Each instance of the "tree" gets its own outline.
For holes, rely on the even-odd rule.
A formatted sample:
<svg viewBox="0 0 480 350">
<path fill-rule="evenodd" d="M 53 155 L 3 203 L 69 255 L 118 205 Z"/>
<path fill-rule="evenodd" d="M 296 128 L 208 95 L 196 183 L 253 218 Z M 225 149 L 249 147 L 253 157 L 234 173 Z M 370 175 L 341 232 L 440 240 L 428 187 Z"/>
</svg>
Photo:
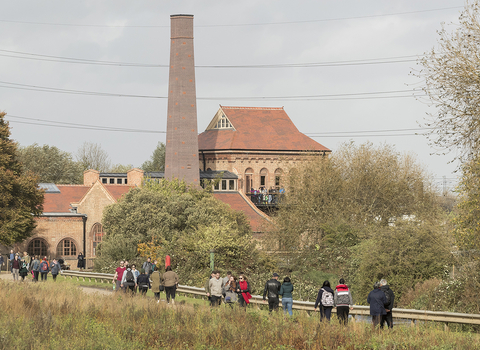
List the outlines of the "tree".
<svg viewBox="0 0 480 350">
<path fill-rule="evenodd" d="M 470 256 L 478 259 L 480 256 L 480 158 L 477 157 L 463 164 L 462 169 L 462 177 L 457 189 L 459 193 L 459 199 L 452 218 L 453 230 L 458 248 L 462 251 L 471 251 Z"/>
<path fill-rule="evenodd" d="M 126 165 L 119 164 L 115 164 L 110 168 L 109 172 L 114 173 L 126 173 L 133 168 L 133 165 L 130 164 Z"/>
<path fill-rule="evenodd" d="M 375 148 L 371 143 L 360 145 L 350 143 L 344 145 L 329 158 L 319 157 L 314 161 L 305 163 L 289 171 L 286 183 L 286 193 L 276 219 L 276 229 L 268 234 L 267 239 L 269 247 L 277 247 L 296 265 L 288 268 L 315 266 L 342 274 L 350 258 L 350 249 L 369 235 L 370 227 L 380 226 L 385 227 L 397 221 L 414 217 L 418 220 L 435 221 L 439 216 L 436 194 L 425 171 L 417 163 L 412 155 L 397 153 L 392 146 L 384 145 Z"/>
<path fill-rule="evenodd" d="M 397 301 L 401 298 L 403 293 L 412 288 L 418 283 L 434 278 L 442 278 L 452 265 L 454 260 L 451 251 L 451 237 L 445 229 L 438 226 L 413 221 L 398 223 L 389 227 L 376 227 L 375 231 L 371 233 L 370 237 L 354 247 L 347 277 L 351 285 L 358 304 L 366 304 L 367 295 L 372 290 L 374 282 L 385 278 L 394 289 Z"/>
<path fill-rule="evenodd" d="M 81 165 L 73 160 L 70 153 L 62 151 L 56 147 L 47 145 L 40 146 L 35 143 L 26 147 L 20 147 L 18 150 L 18 160 L 22 163 L 24 171 L 30 171 L 38 175 L 40 182 L 63 184 L 79 184 L 83 182 L 83 177 Z"/>
<path fill-rule="evenodd" d="M 38 189 L 38 179 L 33 173 L 27 172 L 23 173 L 21 164 L 17 158 L 17 144 L 10 139 L 10 132 L 8 124 L 4 119 L 5 113 L 1 112 L 0 115 L 0 243 L 4 245 L 10 245 L 16 242 L 20 242 L 30 236 L 35 226 L 34 217 L 40 215 L 43 210 L 43 191 Z"/>
<path fill-rule="evenodd" d="M 110 168 L 110 162 L 108 154 L 103 150 L 99 144 L 93 143 L 86 142 L 77 150 L 76 157 L 77 161 L 81 164 L 83 171 L 91 169 L 94 169 L 100 172 L 107 172 Z"/>
<path fill-rule="evenodd" d="M 138 259 L 137 248 L 140 244 L 140 252 L 163 257 L 168 254 L 172 257 L 172 265 L 185 283 L 201 284 L 209 267 L 209 252 L 213 249 L 216 253 L 216 266 L 234 269 L 256 269 L 261 259 L 254 243 L 248 221 L 244 214 L 233 210 L 227 205 L 215 199 L 212 194 L 205 190 L 187 187 L 183 182 L 163 180 L 159 182 L 147 181 L 143 187 L 131 190 L 116 204 L 107 207 L 104 211 L 103 224 L 107 233 L 99 249 L 99 254 L 95 263 L 95 270 L 108 271 L 115 261 L 120 258 L 129 260 Z"/>
<path fill-rule="evenodd" d="M 166 147 L 164 143 L 160 142 L 159 142 L 150 159 L 146 161 L 142 164 L 141 169 L 147 172 L 163 172 L 165 169 L 165 155 Z"/>
<path fill-rule="evenodd" d="M 479 5 L 478 0 L 467 4 L 459 19 L 459 23 L 454 28 L 453 32 L 449 32 L 444 24 L 439 32 L 438 48 L 434 48 L 419 60 L 420 70 L 412 73 L 425 81 L 424 90 L 428 96 L 432 105 L 436 107 L 437 111 L 429 116 L 425 124 L 430 130 L 428 136 L 431 144 L 444 152 L 455 150 L 459 153 L 457 159 L 464 160 L 476 155 L 480 149 L 480 97 L 478 93 L 480 85 L 480 76 L 478 72 L 480 65 L 480 36 Z"/>
</svg>

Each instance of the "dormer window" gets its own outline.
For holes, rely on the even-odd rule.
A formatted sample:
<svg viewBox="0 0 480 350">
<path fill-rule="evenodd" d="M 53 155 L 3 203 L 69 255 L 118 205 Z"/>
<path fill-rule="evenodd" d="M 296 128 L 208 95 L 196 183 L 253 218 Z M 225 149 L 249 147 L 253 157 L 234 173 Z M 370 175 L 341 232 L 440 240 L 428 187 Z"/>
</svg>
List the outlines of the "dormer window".
<svg viewBox="0 0 480 350">
<path fill-rule="evenodd" d="M 218 120 L 214 128 L 215 129 L 233 129 L 233 126 L 227 118 L 226 116 L 222 114 L 222 115 Z"/>
</svg>

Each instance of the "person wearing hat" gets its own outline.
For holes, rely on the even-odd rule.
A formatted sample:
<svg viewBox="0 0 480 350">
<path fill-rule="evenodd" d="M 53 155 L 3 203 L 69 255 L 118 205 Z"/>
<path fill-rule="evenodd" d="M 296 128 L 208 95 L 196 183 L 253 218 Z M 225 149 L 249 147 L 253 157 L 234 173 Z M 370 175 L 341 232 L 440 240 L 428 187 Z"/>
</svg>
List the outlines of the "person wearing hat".
<svg viewBox="0 0 480 350">
<path fill-rule="evenodd" d="M 264 303 L 266 303 L 266 298 L 268 294 L 268 298 L 269 312 L 273 310 L 277 311 L 279 306 L 279 292 L 281 287 L 281 283 L 278 280 L 279 276 L 277 273 L 273 273 L 272 278 L 273 279 L 268 280 L 265 285 L 263 296 Z"/>
</svg>

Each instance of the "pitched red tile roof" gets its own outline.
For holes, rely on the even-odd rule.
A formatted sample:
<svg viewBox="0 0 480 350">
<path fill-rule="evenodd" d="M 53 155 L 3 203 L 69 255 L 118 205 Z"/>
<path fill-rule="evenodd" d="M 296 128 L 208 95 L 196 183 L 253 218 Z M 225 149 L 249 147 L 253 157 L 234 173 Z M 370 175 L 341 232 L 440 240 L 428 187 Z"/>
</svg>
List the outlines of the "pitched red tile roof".
<svg viewBox="0 0 480 350">
<path fill-rule="evenodd" d="M 239 192 L 214 192 L 214 197 L 219 200 L 225 203 L 230 205 L 231 208 L 235 210 L 244 212 L 250 222 L 251 227 L 253 232 L 264 232 L 270 224 L 269 219 L 268 221 L 267 216 L 257 209 L 252 202 L 248 203 L 248 199 L 244 198 Z"/>
<path fill-rule="evenodd" d="M 44 213 L 69 213 L 70 205 L 72 203 L 79 203 L 91 188 L 91 186 L 75 185 L 56 185 L 60 191 L 60 193 L 45 193 L 44 198 Z M 135 186 L 119 185 L 103 185 L 115 200 L 117 200 Z"/>
<path fill-rule="evenodd" d="M 135 188 L 135 186 L 123 185 L 103 185 L 116 201 L 117 201 L 125 194 L 131 190 L 129 189 Z"/>
<path fill-rule="evenodd" d="M 207 130 L 199 135 L 199 150 L 266 150 L 289 151 L 330 151 L 329 149 L 300 132 L 298 130 L 284 110 L 283 108 L 255 107 L 234 107 L 220 106 L 220 108 L 232 124 L 235 129 L 213 129 Z"/>
<path fill-rule="evenodd" d="M 69 213 L 69 209 L 71 209 L 70 203 L 74 203 L 80 201 L 90 188 L 90 186 L 76 185 L 57 185 L 57 186 L 61 193 L 45 193 L 44 198 L 44 213 Z"/>
</svg>

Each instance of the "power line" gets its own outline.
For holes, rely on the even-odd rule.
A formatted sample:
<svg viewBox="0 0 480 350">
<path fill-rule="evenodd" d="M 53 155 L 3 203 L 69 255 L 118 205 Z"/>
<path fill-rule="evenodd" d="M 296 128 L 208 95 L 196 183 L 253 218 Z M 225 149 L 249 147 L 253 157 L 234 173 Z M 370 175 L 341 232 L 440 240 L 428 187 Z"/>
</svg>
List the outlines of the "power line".
<svg viewBox="0 0 480 350">
<path fill-rule="evenodd" d="M 305 63 L 268 64 L 236 65 L 195 65 L 196 68 L 234 69 L 257 68 L 304 68 L 321 67 L 346 66 L 385 64 L 414 62 L 423 55 L 409 55 L 379 58 L 363 59 L 340 61 Z M 88 59 L 59 56 L 48 55 L 0 49 L 0 52 L 5 52 L 8 54 L 0 54 L 1 57 L 5 57 L 41 61 L 79 64 L 98 65 L 131 67 L 154 68 L 168 68 L 170 65 L 156 64 L 138 63 L 111 61 L 94 60 Z"/>
<path fill-rule="evenodd" d="M 217 24 L 195 25 L 196 28 L 221 27 L 257 26 L 272 25 L 297 24 L 327 22 L 349 20 L 375 18 L 388 16 L 407 15 L 421 13 L 441 11 L 464 8 L 463 6 L 454 6 L 452 7 L 448 7 L 422 10 L 401 12 L 370 15 L 345 17 L 331 18 L 294 21 L 271 22 L 249 23 L 227 24 Z M 20 21 L 0 19 L 0 22 L 9 23 L 35 25 L 62 26 L 75 27 L 111 28 L 170 28 L 170 25 L 112 25 L 90 24 L 59 23 L 24 21 Z"/>
<path fill-rule="evenodd" d="M 140 129 L 122 128 L 107 126 L 100 126 L 88 124 L 83 124 L 64 122 L 34 118 L 24 117 L 7 114 L 8 118 L 20 119 L 29 121 L 9 121 L 15 123 L 33 125 L 78 129 L 94 130 L 101 131 L 124 132 L 147 133 L 152 133 L 157 134 L 162 133 L 166 133 L 166 131 Z M 306 133 L 306 135 L 312 135 L 311 138 L 322 137 L 341 137 L 345 138 L 356 137 L 367 137 L 380 136 L 384 137 L 397 136 L 408 136 L 423 135 L 418 133 L 410 134 L 411 133 L 399 134 L 394 134 L 370 135 L 367 133 L 388 132 L 395 132 L 415 130 L 422 130 L 422 128 L 413 128 L 409 129 L 400 129 L 378 130 L 348 131 L 338 131 L 318 133 Z M 347 135 L 350 134 L 359 134 L 364 133 L 363 135 Z M 343 135 L 334 135 L 336 134 L 345 134 Z"/>
<path fill-rule="evenodd" d="M 370 99 L 393 98 L 423 96 L 425 95 L 423 91 L 407 90 L 393 90 L 391 91 L 363 92 L 355 93 L 331 94 L 309 95 L 287 96 L 272 96 L 216 97 L 197 97 L 198 100 L 227 100 L 260 101 L 297 100 L 303 101 L 308 100 L 330 100 L 353 99 Z M 56 88 L 25 84 L 14 83 L 10 82 L 0 81 L 0 88 L 16 89 L 34 91 L 48 92 L 68 94 L 111 97 L 129 97 L 138 98 L 161 99 L 167 99 L 167 96 L 141 95 L 91 91 Z M 400 93 L 403 95 L 381 96 L 372 96 L 375 95 L 396 94 Z M 408 93 L 407 96 L 403 94 Z"/>
<path fill-rule="evenodd" d="M 394 129 L 375 130 L 371 130 L 365 131 L 366 130 L 360 131 L 351 131 L 347 132 L 343 131 L 335 132 L 331 132 L 311 133 L 305 133 L 305 135 L 314 135 L 321 136 L 325 134 L 335 134 L 356 133 L 360 133 L 381 132 L 389 132 L 410 131 L 416 131 L 433 129 L 433 127 L 431 128 L 414 128 Z"/>
</svg>

